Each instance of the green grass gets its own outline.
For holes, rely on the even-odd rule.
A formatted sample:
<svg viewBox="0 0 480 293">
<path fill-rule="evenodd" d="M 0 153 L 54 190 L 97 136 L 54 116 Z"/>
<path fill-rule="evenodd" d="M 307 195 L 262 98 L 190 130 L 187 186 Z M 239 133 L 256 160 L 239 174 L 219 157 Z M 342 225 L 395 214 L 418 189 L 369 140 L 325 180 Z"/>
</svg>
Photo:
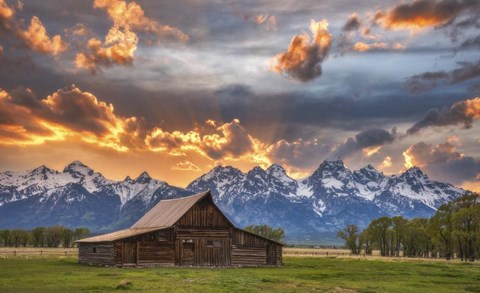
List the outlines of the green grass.
<svg viewBox="0 0 480 293">
<path fill-rule="evenodd" d="M 98 292 L 113 291 L 172 292 L 338 292 L 480 292 L 480 268 L 478 264 L 464 263 L 424 262 L 371 260 L 344 258 L 291 258 L 284 259 L 285 265 L 279 268 L 242 268 L 220 269 L 198 268 L 111 268 L 93 267 L 77 264 L 76 258 L 12 258 L 0 259 L 0 292 Z"/>
</svg>

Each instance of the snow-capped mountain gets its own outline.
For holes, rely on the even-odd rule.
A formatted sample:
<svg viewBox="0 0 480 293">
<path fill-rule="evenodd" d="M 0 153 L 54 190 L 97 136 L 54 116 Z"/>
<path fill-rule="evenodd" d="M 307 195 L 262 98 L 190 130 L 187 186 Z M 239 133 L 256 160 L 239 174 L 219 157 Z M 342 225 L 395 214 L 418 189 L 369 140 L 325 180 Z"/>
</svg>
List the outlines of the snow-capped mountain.
<svg viewBox="0 0 480 293">
<path fill-rule="evenodd" d="M 173 186 L 163 181 L 151 178 L 145 171 L 134 179 L 127 177 L 122 181 L 110 180 L 78 161 L 71 162 L 61 173 L 43 166 L 23 172 L 0 172 L 0 227 L 10 228 L 60 224 L 71 226 L 87 226 L 94 230 L 103 231 L 128 227 L 161 199 L 181 197 L 210 189 L 218 205 L 232 221 L 241 226 L 256 224 L 266 224 L 283 227 L 290 239 L 310 239 L 321 238 L 322 233 L 332 233 L 352 222 L 364 228 L 372 219 L 386 215 L 401 215 L 407 217 L 423 217 L 432 215 L 440 205 L 465 193 L 465 191 L 452 185 L 431 180 L 416 166 L 399 175 L 386 176 L 370 165 L 352 172 L 340 161 L 323 161 L 312 175 L 301 180 L 290 178 L 282 166 L 275 164 L 266 169 L 256 167 L 245 173 L 238 169 L 228 166 L 218 166 L 191 182 L 185 189 Z"/>
</svg>

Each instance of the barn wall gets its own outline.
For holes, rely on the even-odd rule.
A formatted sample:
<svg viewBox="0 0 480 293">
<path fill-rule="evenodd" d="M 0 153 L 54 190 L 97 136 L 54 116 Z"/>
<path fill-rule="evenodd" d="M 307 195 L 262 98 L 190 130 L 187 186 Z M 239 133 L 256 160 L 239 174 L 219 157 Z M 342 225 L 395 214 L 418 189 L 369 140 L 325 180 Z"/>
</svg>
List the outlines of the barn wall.
<svg viewBox="0 0 480 293">
<path fill-rule="evenodd" d="M 230 238 L 180 238 L 175 241 L 176 263 L 177 265 L 186 266 L 229 266 L 232 264 L 231 259 L 232 247 Z"/>
<path fill-rule="evenodd" d="M 91 264 L 102 265 L 114 265 L 114 247 L 113 242 L 106 242 L 104 243 L 78 243 L 79 250 L 79 254 L 78 259 L 79 263 Z"/>
<path fill-rule="evenodd" d="M 134 253 L 136 259 L 135 263 L 141 265 L 172 265 L 175 263 L 174 252 L 174 233 L 173 229 L 167 229 L 165 230 L 157 231 L 123 239 L 119 240 L 115 242 L 115 263 L 118 265 L 123 265 L 124 263 L 125 254 Z M 135 251 L 125 251 L 125 249 L 135 249 Z"/>
<path fill-rule="evenodd" d="M 238 229 L 234 229 L 232 235 L 232 264 L 235 265 L 247 266 L 249 265 L 253 266 L 270 265 L 282 265 L 282 246 L 277 243 L 258 236 L 254 234 Z"/>
</svg>

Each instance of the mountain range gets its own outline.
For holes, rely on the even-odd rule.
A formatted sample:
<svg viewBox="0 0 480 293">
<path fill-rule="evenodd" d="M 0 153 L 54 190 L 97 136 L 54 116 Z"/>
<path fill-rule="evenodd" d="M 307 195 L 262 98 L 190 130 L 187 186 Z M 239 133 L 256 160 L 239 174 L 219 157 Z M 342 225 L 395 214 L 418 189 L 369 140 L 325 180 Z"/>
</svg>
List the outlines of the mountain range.
<svg viewBox="0 0 480 293">
<path fill-rule="evenodd" d="M 322 162 L 310 177 L 298 180 L 290 178 L 282 166 L 275 164 L 266 169 L 256 167 L 246 173 L 230 166 L 218 166 L 193 181 L 185 188 L 172 186 L 163 181 L 152 178 L 145 171 L 134 179 L 127 177 L 122 181 L 113 181 L 78 161 L 72 162 L 61 172 L 43 166 L 22 172 L 7 171 L 0 173 L 0 228 L 27 228 L 60 224 L 71 227 L 85 226 L 96 232 L 104 232 L 128 227 L 160 200 L 186 196 L 206 190 L 210 190 L 217 204 L 232 221 L 241 227 L 253 224 L 267 224 L 285 229 L 288 240 L 300 242 L 331 240 L 335 232 L 351 222 L 364 229 L 372 219 L 384 216 L 400 215 L 408 218 L 432 216 L 439 206 L 467 192 L 450 184 L 431 180 L 416 166 L 399 175 L 385 175 L 370 165 L 355 171 L 348 169 L 341 160 Z"/>
</svg>

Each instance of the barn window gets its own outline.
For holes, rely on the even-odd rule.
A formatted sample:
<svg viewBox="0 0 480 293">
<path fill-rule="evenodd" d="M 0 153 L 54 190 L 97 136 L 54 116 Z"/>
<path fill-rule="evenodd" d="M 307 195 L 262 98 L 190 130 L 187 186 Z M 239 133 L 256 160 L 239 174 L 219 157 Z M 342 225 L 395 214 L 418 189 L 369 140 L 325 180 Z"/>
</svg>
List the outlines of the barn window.
<svg viewBox="0 0 480 293">
<path fill-rule="evenodd" d="M 96 247 L 93 247 L 92 252 L 95 253 L 97 252 Z"/>
<path fill-rule="evenodd" d="M 219 240 L 207 240 L 207 247 L 215 247 L 217 248 L 222 247 L 222 242 Z"/>
</svg>

